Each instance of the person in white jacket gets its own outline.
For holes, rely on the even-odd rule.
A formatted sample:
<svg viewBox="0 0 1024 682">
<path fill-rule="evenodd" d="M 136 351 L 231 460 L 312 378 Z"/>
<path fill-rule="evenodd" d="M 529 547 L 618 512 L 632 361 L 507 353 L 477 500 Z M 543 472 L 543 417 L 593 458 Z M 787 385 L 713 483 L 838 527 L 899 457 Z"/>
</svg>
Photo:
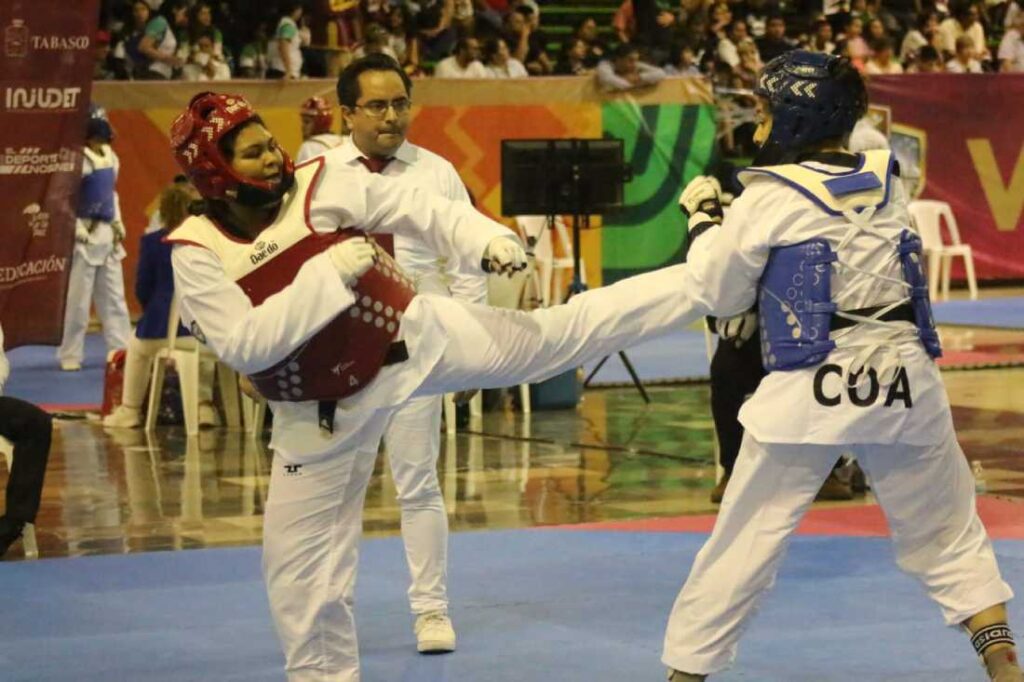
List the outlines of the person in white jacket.
<svg viewBox="0 0 1024 682">
<path fill-rule="evenodd" d="M 466 202 L 455 202 L 410 183 L 318 159 L 295 168 L 258 117 L 241 96 L 200 93 L 172 126 L 171 143 L 178 161 L 208 204 L 204 215 L 190 218 L 168 237 L 183 321 L 221 360 L 243 374 L 269 402 L 274 414 L 271 446 L 275 453 L 264 523 L 263 566 L 272 614 L 284 652 L 289 681 L 352 682 L 359 679 L 359 661 L 353 614 L 353 594 L 364 497 L 380 441 L 396 410 L 413 398 L 467 389 L 500 387 L 539 380 L 615 352 L 644 338 L 670 333 L 700 314 L 680 282 L 685 265 L 670 267 L 578 295 L 563 305 L 529 312 L 492 308 L 415 290 L 412 280 L 372 239 L 383 232 L 419 239 L 467 267 L 477 265 L 504 275 L 526 267 L 526 254 L 510 230 L 478 213 Z"/>
<path fill-rule="evenodd" d="M 729 317 L 758 305 L 762 361 L 768 373 L 739 414 L 746 433 L 712 534 L 698 554 L 670 615 L 662 654 L 672 682 L 699 682 L 731 665 L 740 635 L 775 579 L 789 539 L 840 455 L 852 451 L 869 477 L 890 525 L 898 565 L 921 583 L 949 625 L 965 628 L 994 681 L 1022 682 L 1005 606 L 1014 593 L 1000 575 L 993 548 L 976 511 L 973 475 L 957 442 L 946 392 L 934 359 L 941 353 L 928 298 L 919 237 L 914 233 L 893 155 L 888 149 L 853 155 L 845 147 L 856 122 L 867 110 L 864 81 L 847 59 L 796 50 L 771 61 L 757 85 L 759 165 L 739 174 L 746 187 L 723 222 L 718 192 L 708 177 L 688 184 L 681 202 L 689 214 L 691 242 L 682 283 L 707 313 Z"/>
<path fill-rule="evenodd" d="M 116 350 L 126 348 L 130 331 L 130 322 L 125 296 L 122 262 L 126 254 L 122 243 L 126 237 L 116 189 L 119 161 L 110 144 L 113 138 L 113 132 L 104 112 L 94 106 L 89 119 L 86 145 L 83 150 L 83 166 L 76 221 L 76 242 L 68 286 L 63 338 L 56 354 L 62 370 L 80 371 L 84 354 L 84 343 L 91 305 L 95 304 L 102 326 L 108 357 Z"/>
<path fill-rule="evenodd" d="M 441 396 L 432 395 L 410 400 L 396 411 L 386 430 L 384 440 L 401 510 L 402 536 L 412 581 L 409 591 L 410 608 L 416 617 L 417 648 L 422 654 L 454 651 L 457 639 L 448 613 L 447 569 L 448 539 L 447 513 L 437 476 L 437 462 L 440 450 Z M 338 97 L 351 134 L 342 144 L 324 155 L 326 165 L 341 164 L 365 175 L 375 173 L 400 180 L 460 203 L 471 199 L 455 168 L 444 158 L 405 140 L 410 118 L 412 82 L 394 59 L 377 53 L 353 62 L 341 73 L 337 85 Z M 486 303 L 487 284 L 476 263 L 468 273 L 459 267 L 457 256 L 438 250 L 427 240 L 395 235 L 392 253 L 402 270 L 411 279 L 417 291 L 478 303 Z"/>
</svg>

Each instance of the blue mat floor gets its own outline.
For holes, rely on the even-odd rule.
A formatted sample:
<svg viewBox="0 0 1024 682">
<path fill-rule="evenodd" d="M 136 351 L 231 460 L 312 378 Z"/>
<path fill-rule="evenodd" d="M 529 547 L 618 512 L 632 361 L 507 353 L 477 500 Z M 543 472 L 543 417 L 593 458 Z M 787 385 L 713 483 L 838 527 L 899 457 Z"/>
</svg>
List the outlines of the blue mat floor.
<svg viewBox="0 0 1024 682">
<path fill-rule="evenodd" d="M 4 388 L 5 394 L 38 404 L 84 405 L 97 405 L 102 403 L 106 350 L 102 335 L 95 333 L 86 335 L 85 355 L 80 372 L 61 372 L 55 353 L 57 348 L 49 346 L 25 346 L 10 351 L 8 355 L 11 366 L 11 376 Z"/>
<path fill-rule="evenodd" d="M 408 579 L 400 541 L 395 537 L 364 542 L 356 602 L 365 682 L 662 682 L 660 649 L 667 613 L 704 536 L 681 534 L 525 530 L 455 534 L 452 539 L 450 586 L 460 650 L 450 656 L 417 656 L 405 596 Z M 7 682 L 121 681 L 282 680 L 281 663 L 260 578 L 258 547 L 112 556 L 0 564 L 0 677 Z M 779 581 L 747 633 L 735 668 L 714 678 L 715 682 L 980 681 L 985 679 L 963 634 L 943 626 L 937 610 L 913 581 L 897 572 L 886 540 L 796 537 Z M 1024 582 L 1024 542 L 996 542 L 1005 578 L 1019 589 Z M 1021 629 L 1024 609 L 1011 602 L 1012 618 Z"/>
<path fill-rule="evenodd" d="M 934 317 L 939 324 L 952 324 L 972 326 L 981 326 L 1016 329 L 1024 329 L 1024 297 L 998 297 L 978 300 L 960 300 L 934 303 Z"/>
<path fill-rule="evenodd" d="M 643 381 L 658 381 L 706 378 L 710 372 L 703 328 L 691 329 L 687 328 L 656 339 L 638 344 L 625 352 Z M 610 357 L 594 378 L 594 385 L 628 383 L 632 381 L 624 364 L 617 354 Z M 590 363 L 583 368 L 587 377 L 597 363 Z"/>
</svg>

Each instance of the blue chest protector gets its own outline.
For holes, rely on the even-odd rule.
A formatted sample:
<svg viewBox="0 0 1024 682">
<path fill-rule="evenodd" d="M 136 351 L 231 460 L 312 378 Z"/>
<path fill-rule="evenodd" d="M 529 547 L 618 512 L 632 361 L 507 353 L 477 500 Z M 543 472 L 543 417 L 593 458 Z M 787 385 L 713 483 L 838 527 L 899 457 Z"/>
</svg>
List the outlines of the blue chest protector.
<svg viewBox="0 0 1024 682">
<path fill-rule="evenodd" d="M 825 240 L 815 239 L 789 246 L 772 249 L 759 285 L 758 300 L 762 350 L 762 362 L 766 371 L 789 370 L 820 364 L 836 346 L 829 338 L 831 318 L 837 307 L 831 300 L 831 264 L 838 259 Z"/>
<path fill-rule="evenodd" d="M 833 314 L 837 309 L 831 290 L 831 270 L 838 257 L 825 239 L 812 239 L 797 244 L 772 248 L 760 281 L 758 298 L 762 361 L 766 371 L 794 370 L 819 365 L 836 346 L 830 335 Z M 866 206 L 884 207 L 889 199 L 889 187 L 893 179 L 891 154 L 885 150 L 863 154 L 858 167 L 847 173 L 833 174 L 800 164 L 748 169 L 740 174 L 741 181 L 753 175 L 769 175 L 793 187 L 830 215 L 841 216 Z M 928 297 L 927 282 L 921 263 L 921 240 L 909 230 L 904 230 L 897 245 L 902 271 L 919 336 L 929 355 L 936 358 L 941 352 Z"/>
<path fill-rule="evenodd" d="M 116 176 L 114 167 L 96 168 L 90 173 L 83 175 L 80 187 L 77 216 L 84 219 L 111 222 L 115 216 L 114 199 Z"/>
<path fill-rule="evenodd" d="M 899 255 L 904 279 L 910 286 L 910 301 L 919 335 L 927 353 L 934 358 L 941 357 L 942 353 L 940 341 L 936 328 L 929 297 L 928 282 L 923 266 L 922 251 L 922 242 L 920 237 L 905 229 L 900 236 Z"/>
</svg>

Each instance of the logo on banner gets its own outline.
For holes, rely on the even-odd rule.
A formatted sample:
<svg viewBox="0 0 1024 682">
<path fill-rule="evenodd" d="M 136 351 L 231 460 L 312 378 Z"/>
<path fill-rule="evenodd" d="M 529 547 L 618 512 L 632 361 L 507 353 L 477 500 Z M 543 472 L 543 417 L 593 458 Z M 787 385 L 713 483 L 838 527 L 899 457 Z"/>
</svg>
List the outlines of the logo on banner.
<svg viewBox="0 0 1024 682">
<path fill-rule="evenodd" d="M 48 175 L 56 173 L 75 173 L 80 172 L 79 159 L 79 153 L 76 149 L 69 147 L 61 147 L 58 151 L 44 153 L 39 147 L 28 147 L 18 148 L 7 147 L 0 152 L 0 175 Z"/>
<path fill-rule="evenodd" d="M 63 111 L 74 110 L 78 108 L 78 100 L 81 93 L 81 87 L 6 87 L 4 100 L 5 108 L 9 111 Z"/>
<path fill-rule="evenodd" d="M 909 196 L 916 199 L 920 197 L 926 185 L 927 155 L 927 132 L 922 129 L 900 124 L 892 123 L 891 127 L 890 144 L 900 168 L 900 176 Z"/>
<path fill-rule="evenodd" d="M 49 226 L 50 216 L 48 212 L 42 210 L 41 206 L 37 203 L 32 203 L 24 208 L 22 212 L 30 229 L 31 229 L 34 237 L 45 237 L 48 231 Z"/>
<path fill-rule="evenodd" d="M 4 33 L 4 52 L 6 57 L 19 58 L 27 56 L 28 52 L 29 36 L 28 28 L 24 25 L 24 21 L 20 19 L 14 19 L 9 26 L 6 27 Z"/>
<path fill-rule="evenodd" d="M 70 50 L 87 50 L 90 46 L 90 39 L 88 35 L 32 35 L 22 19 L 13 19 L 4 31 L 4 56 L 11 58 L 25 58 L 30 50 L 62 52 Z"/>
</svg>

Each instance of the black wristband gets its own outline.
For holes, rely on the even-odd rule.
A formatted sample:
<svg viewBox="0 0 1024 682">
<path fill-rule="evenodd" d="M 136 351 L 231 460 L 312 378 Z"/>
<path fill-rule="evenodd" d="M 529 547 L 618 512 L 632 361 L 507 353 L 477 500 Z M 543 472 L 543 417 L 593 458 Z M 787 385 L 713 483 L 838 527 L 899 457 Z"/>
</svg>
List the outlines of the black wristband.
<svg viewBox="0 0 1024 682">
<path fill-rule="evenodd" d="M 711 221 L 706 221 L 699 224 L 689 231 L 689 241 L 691 244 L 700 236 L 711 229 L 718 226 L 718 223 Z"/>
<path fill-rule="evenodd" d="M 1002 643 L 1012 645 L 1015 643 L 1010 629 L 1007 624 L 1003 623 L 991 625 L 982 628 L 972 634 L 971 642 L 979 656 L 983 657 L 986 651 L 993 645 Z"/>
<path fill-rule="evenodd" d="M 690 249 L 697 238 L 712 228 L 719 226 L 718 223 L 711 221 L 705 221 L 691 228 L 688 233 L 688 237 L 685 250 L 683 257 L 684 263 L 686 260 Z"/>
<path fill-rule="evenodd" d="M 724 214 L 719 197 L 714 197 L 701 202 L 698 207 L 698 211 L 703 212 L 713 219 L 717 218 L 720 222 L 724 218 Z"/>
<path fill-rule="evenodd" d="M 694 213 L 703 212 L 711 218 L 720 221 L 724 219 L 724 214 L 719 197 L 714 197 L 703 200 L 699 203 Z M 689 211 L 681 203 L 679 205 L 680 210 L 688 219 L 692 217 Z"/>
</svg>

